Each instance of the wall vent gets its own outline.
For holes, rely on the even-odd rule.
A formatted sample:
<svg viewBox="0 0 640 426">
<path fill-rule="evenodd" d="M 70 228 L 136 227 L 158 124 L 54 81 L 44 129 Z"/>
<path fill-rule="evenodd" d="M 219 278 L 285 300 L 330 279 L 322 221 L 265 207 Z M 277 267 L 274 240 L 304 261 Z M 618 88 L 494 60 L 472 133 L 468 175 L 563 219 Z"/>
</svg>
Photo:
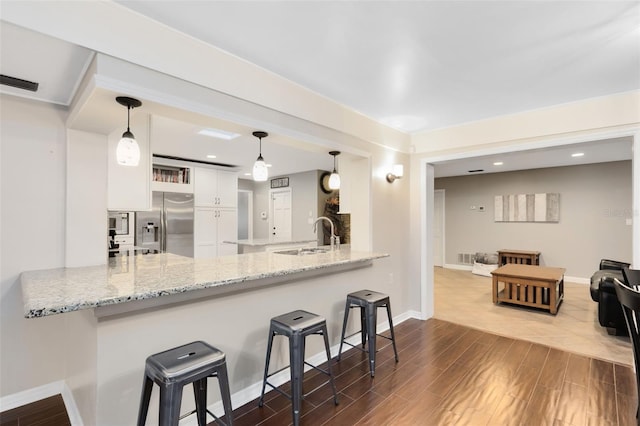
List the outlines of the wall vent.
<svg viewBox="0 0 640 426">
<path fill-rule="evenodd" d="M 474 263 L 475 257 L 475 253 L 458 253 L 457 256 L 457 260 L 458 264 L 466 264 L 471 265 Z"/>
<path fill-rule="evenodd" d="M 36 92 L 38 89 L 39 83 L 29 81 L 5 75 L 0 75 L 0 84 L 9 86 L 25 90 Z"/>
</svg>

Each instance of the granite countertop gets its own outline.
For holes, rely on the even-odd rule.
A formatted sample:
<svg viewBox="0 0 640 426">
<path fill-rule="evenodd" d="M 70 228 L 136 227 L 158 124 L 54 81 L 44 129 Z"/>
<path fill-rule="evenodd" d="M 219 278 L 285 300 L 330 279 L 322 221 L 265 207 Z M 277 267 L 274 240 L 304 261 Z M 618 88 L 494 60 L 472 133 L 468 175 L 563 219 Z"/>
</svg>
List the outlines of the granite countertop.
<svg viewBox="0 0 640 426">
<path fill-rule="evenodd" d="M 309 243 L 318 241 L 315 239 L 304 239 L 285 241 L 274 241 L 267 238 L 259 238 L 255 239 L 245 239 L 233 241 L 223 241 L 224 243 L 251 246 L 260 246 L 277 245 L 298 244 Z"/>
<path fill-rule="evenodd" d="M 384 253 L 360 252 L 344 249 L 314 255 L 300 256 L 261 252 L 206 259 L 195 259 L 166 253 L 162 254 L 135 255 L 110 258 L 108 265 L 40 270 L 23 272 L 20 277 L 24 304 L 24 314 L 26 318 L 40 317 L 79 310 L 124 303 L 129 301 L 151 299 L 162 296 L 222 286 L 239 286 L 248 281 L 287 276 L 292 274 L 344 265 L 362 263 L 389 256 Z"/>
</svg>

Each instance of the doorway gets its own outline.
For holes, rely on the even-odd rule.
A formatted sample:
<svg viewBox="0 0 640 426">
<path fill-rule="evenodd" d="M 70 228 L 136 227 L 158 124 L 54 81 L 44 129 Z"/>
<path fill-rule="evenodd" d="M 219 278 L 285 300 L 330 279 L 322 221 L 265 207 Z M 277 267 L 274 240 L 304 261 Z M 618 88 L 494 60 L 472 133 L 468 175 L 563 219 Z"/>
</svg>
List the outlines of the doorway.
<svg viewBox="0 0 640 426">
<path fill-rule="evenodd" d="M 269 203 L 270 218 L 269 222 L 270 238 L 273 241 L 291 241 L 292 237 L 291 210 L 291 188 L 284 188 L 282 189 L 270 190 Z"/>
</svg>

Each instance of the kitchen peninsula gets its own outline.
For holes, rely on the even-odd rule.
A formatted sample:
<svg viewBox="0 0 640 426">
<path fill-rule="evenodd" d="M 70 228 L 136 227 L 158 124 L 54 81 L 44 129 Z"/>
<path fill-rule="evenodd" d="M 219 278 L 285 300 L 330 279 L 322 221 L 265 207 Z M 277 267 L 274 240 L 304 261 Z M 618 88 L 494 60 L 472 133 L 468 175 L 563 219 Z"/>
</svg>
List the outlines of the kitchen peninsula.
<svg viewBox="0 0 640 426">
<path fill-rule="evenodd" d="M 105 307 L 129 302 L 147 300 L 173 295 L 183 295 L 190 292 L 209 289 L 207 296 L 232 291 L 241 291 L 260 284 L 257 280 L 267 280 L 268 285 L 274 282 L 294 279 L 297 274 L 355 268 L 360 267 L 374 259 L 389 256 L 382 253 L 354 252 L 346 249 L 301 256 L 262 252 L 205 259 L 193 259 L 168 253 L 116 257 L 110 259 L 107 265 L 72 268 L 63 268 L 24 272 L 21 276 L 21 281 L 26 318 L 39 317 L 84 309 Z"/>
<path fill-rule="evenodd" d="M 239 406 L 259 396 L 264 365 L 270 318 L 295 309 L 304 309 L 324 316 L 327 320 L 331 344 L 337 349 L 346 293 L 373 286 L 375 290 L 390 292 L 393 286 L 387 254 L 352 250 L 343 246 L 340 250 L 301 255 L 266 252 L 235 255 L 206 259 L 194 259 L 171 254 L 152 254 L 111 257 L 106 265 L 42 270 L 23 272 L 20 276 L 26 322 L 48 321 L 62 315 L 70 331 L 63 343 L 68 355 L 69 385 L 81 390 L 76 395 L 82 404 L 84 417 L 90 420 L 90 424 L 115 425 L 135 423 L 146 356 L 196 340 L 203 340 L 225 352 L 228 366 L 233 406 Z M 308 354 L 321 354 L 324 349 L 320 338 L 307 341 Z M 152 396 L 148 424 L 157 423 L 157 393 Z M 208 407 L 215 413 L 219 403 L 213 391 L 208 400 Z M 190 398 L 184 405 L 185 412 L 193 408 Z M 278 358 L 274 367 L 281 368 L 283 359 Z M 283 371 L 282 381 L 289 380 Z M 359 321 L 354 321 L 353 327 L 359 326 Z M 287 344 L 283 339 L 277 346 Z"/>
</svg>

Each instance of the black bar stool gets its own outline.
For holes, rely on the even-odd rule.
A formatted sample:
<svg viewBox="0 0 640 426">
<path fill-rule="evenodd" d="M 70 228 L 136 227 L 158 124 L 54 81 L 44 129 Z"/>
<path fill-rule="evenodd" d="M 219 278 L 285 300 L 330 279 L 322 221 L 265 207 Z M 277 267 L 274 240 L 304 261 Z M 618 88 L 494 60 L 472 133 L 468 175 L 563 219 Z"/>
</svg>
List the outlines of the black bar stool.
<svg viewBox="0 0 640 426">
<path fill-rule="evenodd" d="M 395 338 L 390 305 L 390 300 L 388 295 L 370 290 L 362 290 L 347 295 L 339 353 L 337 359 L 340 360 L 343 343 L 364 351 L 365 342 L 368 340 L 368 348 L 371 378 L 375 376 L 376 335 L 392 341 L 395 358 L 395 362 L 399 361 L 395 342 Z M 345 334 L 347 326 L 349 313 L 350 309 L 360 307 L 361 321 L 361 330 L 346 337 L 348 338 L 360 333 L 361 335 L 362 349 L 345 341 Z M 390 328 L 391 338 L 382 335 L 378 335 L 376 331 L 377 321 L 377 308 L 386 307 L 387 314 Z"/>
<path fill-rule="evenodd" d="M 181 418 L 196 413 L 199 426 L 206 426 L 206 413 L 214 417 L 217 423 L 229 426 L 233 425 L 231 402 L 225 356 L 223 352 L 201 341 L 197 341 L 149 356 L 146 361 L 144 380 L 137 425 L 144 426 L 147 416 L 152 389 L 154 381 L 160 388 L 160 403 L 159 426 L 176 426 Z M 219 382 L 220 390 L 226 418 L 225 424 L 206 408 L 207 378 L 217 376 Z M 193 383 L 196 409 L 180 418 L 180 407 L 182 399 L 183 386 Z"/>
<path fill-rule="evenodd" d="M 337 394 L 330 367 L 331 359 L 325 318 L 303 310 L 298 310 L 275 317 L 271 319 L 262 391 L 258 406 L 263 407 L 265 389 L 268 385 L 292 401 L 293 425 L 299 425 L 302 394 L 302 387 L 305 364 L 327 375 L 334 394 L 334 404 L 338 404 Z M 287 394 L 268 382 L 268 378 L 287 368 L 286 367 L 268 375 L 273 339 L 277 335 L 282 335 L 289 338 L 290 367 L 291 381 L 291 395 Z M 327 357 L 327 372 L 304 361 L 306 336 L 317 334 L 323 335 Z"/>
</svg>

